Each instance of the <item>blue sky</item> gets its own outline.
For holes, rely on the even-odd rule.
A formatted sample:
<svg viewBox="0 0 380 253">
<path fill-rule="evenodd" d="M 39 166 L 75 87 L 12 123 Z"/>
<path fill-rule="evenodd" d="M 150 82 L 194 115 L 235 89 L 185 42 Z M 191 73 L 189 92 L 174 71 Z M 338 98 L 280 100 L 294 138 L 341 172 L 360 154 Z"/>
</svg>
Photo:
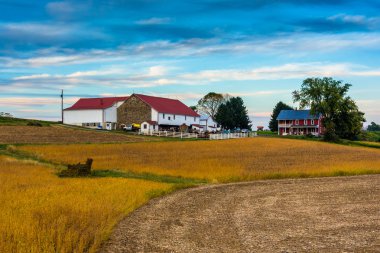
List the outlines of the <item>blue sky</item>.
<svg viewBox="0 0 380 253">
<path fill-rule="evenodd" d="M 80 97 L 105 96 L 118 96 L 139 93 L 177 98 L 189 105 L 195 105 L 197 100 L 210 91 L 220 92 L 243 97 L 254 125 L 267 125 L 270 114 L 275 104 L 281 100 L 294 106 L 290 92 L 299 88 L 304 78 L 329 76 L 353 84 L 350 94 L 366 114 L 367 121 L 380 121 L 380 0 L 324 0 L 319 1 L 303 0 L 253 0 L 247 1 L 225 0 L 194 0 L 190 1 L 154 0 L 29 1 L 23 0 L 0 0 L 0 111 L 10 112 L 18 117 L 58 120 L 60 116 L 59 89 L 65 89 L 65 107 L 69 106 Z"/>
</svg>

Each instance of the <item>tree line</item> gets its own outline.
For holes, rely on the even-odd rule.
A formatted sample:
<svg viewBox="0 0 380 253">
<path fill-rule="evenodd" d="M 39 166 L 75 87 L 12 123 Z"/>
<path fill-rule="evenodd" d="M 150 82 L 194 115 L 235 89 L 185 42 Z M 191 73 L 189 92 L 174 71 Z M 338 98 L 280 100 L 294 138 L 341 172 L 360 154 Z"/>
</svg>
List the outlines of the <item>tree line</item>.
<svg viewBox="0 0 380 253">
<path fill-rule="evenodd" d="M 292 93 L 293 102 L 299 104 L 299 109 L 310 109 L 311 115 L 322 115 L 322 123 L 325 129 L 323 138 L 328 141 L 336 141 L 340 139 L 347 139 L 356 140 L 361 133 L 365 121 L 364 113 L 360 111 L 356 103 L 348 94 L 351 84 L 328 77 L 322 78 L 308 78 L 303 81 L 300 89 Z M 248 112 L 241 97 L 233 97 L 226 94 L 211 92 L 198 101 L 197 105 L 192 108 L 209 116 L 225 129 L 251 129 L 252 124 L 248 116 Z M 278 132 L 278 123 L 277 118 L 281 110 L 294 110 L 295 108 L 282 102 L 278 102 L 274 108 L 269 124 L 269 129 L 274 132 Z M 368 126 L 368 131 L 380 131 L 380 126 L 373 122 Z"/>
</svg>

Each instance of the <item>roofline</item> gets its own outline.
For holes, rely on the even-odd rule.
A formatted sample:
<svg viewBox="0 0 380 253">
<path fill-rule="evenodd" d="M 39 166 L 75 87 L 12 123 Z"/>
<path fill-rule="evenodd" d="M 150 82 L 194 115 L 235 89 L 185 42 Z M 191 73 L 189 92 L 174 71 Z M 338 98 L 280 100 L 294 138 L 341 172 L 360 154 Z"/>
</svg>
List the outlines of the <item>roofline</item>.
<svg viewBox="0 0 380 253">
<path fill-rule="evenodd" d="M 167 99 L 177 101 L 183 104 L 188 107 L 188 108 L 192 110 L 189 106 L 185 105 L 184 103 L 177 99 L 174 99 L 162 97 L 153 96 L 141 94 L 133 93 L 127 100 L 131 98 L 132 96 L 136 96 L 137 97 L 142 101 L 148 105 L 159 113 L 172 113 L 170 112 L 160 111 L 155 108 L 150 104 L 141 98 L 140 99 L 139 95 L 152 97 L 156 98 Z M 196 112 L 193 110 L 194 113 L 198 115 L 197 116 L 186 114 L 174 114 L 176 115 L 180 115 L 194 117 L 200 117 L 200 115 Z"/>
<path fill-rule="evenodd" d="M 80 98 L 77 102 L 80 100 L 87 99 L 95 99 L 112 98 L 126 98 L 126 99 L 118 101 L 115 101 L 115 102 L 111 104 L 111 106 L 103 108 L 89 108 L 73 109 L 69 109 L 73 106 L 63 109 L 63 111 L 70 110 L 74 110 L 72 111 L 77 110 L 103 110 L 113 107 L 116 103 L 128 100 L 130 96 L 122 96 L 120 97 L 101 97 L 85 98 Z"/>
<path fill-rule="evenodd" d="M 86 108 L 72 109 L 70 107 L 63 110 L 64 111 L 69 110 L 67 111 L 73 110 L 71 111 L 78 110 L 104 110 L 112 107 L 114 105 L 113 103 L 110 107 L 102 108 Z"/>
</svg>

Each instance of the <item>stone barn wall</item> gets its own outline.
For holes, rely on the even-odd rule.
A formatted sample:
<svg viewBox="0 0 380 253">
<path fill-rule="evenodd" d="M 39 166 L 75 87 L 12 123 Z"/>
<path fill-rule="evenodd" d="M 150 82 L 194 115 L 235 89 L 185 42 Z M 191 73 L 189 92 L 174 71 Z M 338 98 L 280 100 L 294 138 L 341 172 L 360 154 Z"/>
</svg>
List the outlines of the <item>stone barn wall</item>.
<svg viewBox="0 0 380 253">
<path fill-rule="evenodd" d="M 150 106 L 137 97 L 132 95 L 129 99 L 126 100 L 123 104 L 118 107 L 117 112 L 117 127 L 120 128 L 120 125 L 123 124 L 129 125 L 135 123 L 140 124 L 143 122 L 151 120 L 152 115 L 151 108 Z"/>
</svg>

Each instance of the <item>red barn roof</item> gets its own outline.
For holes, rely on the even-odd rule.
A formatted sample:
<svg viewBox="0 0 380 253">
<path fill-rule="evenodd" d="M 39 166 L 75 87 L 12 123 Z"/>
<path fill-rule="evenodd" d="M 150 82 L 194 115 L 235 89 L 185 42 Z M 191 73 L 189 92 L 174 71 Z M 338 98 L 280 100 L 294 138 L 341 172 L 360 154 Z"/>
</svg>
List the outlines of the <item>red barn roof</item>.
<svg viewBox="0 0 380 253">
<path fill-rule="evenodd" d="M 105 109 L 111 107 L 114 103 L 124 101 L 130 97 L 125 96 L 127 97 L 114 97 L 94 98 L 82 98 L 77 101 L 74 105 L 70 107 L 65 109 L 66 110 L 77 110 L 98 109 Z"/>
<path fill-rule="evenodd" d="M 181 102 L 179 100 L 166 98 L 149 96 L 140 94 L 133 94 L 137 97 L 152 107 L 152 108 L 161 113 L 175 114 L 195 117 L 199 117 L 199 115 L 194 111 L 190 108 Z"/>
</svg>

